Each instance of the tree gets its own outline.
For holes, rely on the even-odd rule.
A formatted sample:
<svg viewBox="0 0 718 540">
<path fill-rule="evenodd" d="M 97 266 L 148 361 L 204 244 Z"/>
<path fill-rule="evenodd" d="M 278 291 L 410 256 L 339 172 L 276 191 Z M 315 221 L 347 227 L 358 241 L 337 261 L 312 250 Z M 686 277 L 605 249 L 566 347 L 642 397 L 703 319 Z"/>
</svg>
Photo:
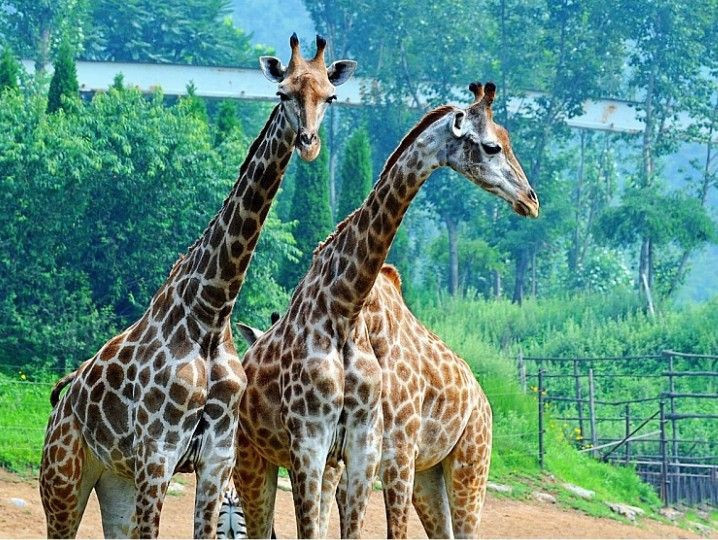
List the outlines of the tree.
<svg viewBox="0 0 718 540">
<path fill-rule="evenodd" d="M 215 145 L 220 145 L 235 131 L 241 131 L 241 125 L 237 116 L 237 108 L 235 102 L 228 100 L 224 100 L 220 103 L 217 115 L 215 137 Z"/>
<path fill-rule="evenodd" d="M 79 97 L 79 85 L 77 79 L 77 74 L 73 51 L 68 41 L 66 41 L 59 47 L 57 58 L 54 64 L 54 71 L 49 88 L 47 109 L 48 113 L 53 113 L 60 109 L 66 110 L 67 105 Z"/>
<path fill-rule="evenodd" d="M 84 58 L 96 60 L 129 61 L 145 61 L 157 63 L 174 63 L 210 65 L 256 65 L 257 55 L 272 53 L 269 48 L 251 45 L 249 36 L 234 25 L 231 18 L 232 4 L 230 0 L 187 0 L 180 2 L 159 2 L 152 0 L 137 0 L 130 2 L 123 0 L 95 0 L 91 6 L 89 16 L 91 25 L 84 42 Z"/>
<path fill-rule="evenodd" d="M 289 289 L 293 289 L 309 267 L 313 252 L 319 243 L 325 239 L 333 227 L 333 223 L 329 201 L 329 189 L 328 152 L 323 144 L 320 153 L 316 160 L 310 163 L 298 160 L 295 172 L 295 188 L 292 201 L 292 219 L 297 221 L 297 225 L 294 231 L 294 236 L 301 255 L 296 263 L 285 265 L 282 282 Z M 322 129 L 321 138 L 324 134 Z"/>
<path fill-rule="evenodd" d="M 670 0 L 659 0 L 639 6 L 631 2 L 624 3 L 622 14 L 628 28 L 628 37 L 632 43 L 628 60 L 631 70 L 630 84 L 640 97 L 639 114 L 645 126 L 641 138 L 641 163 L 639 173 L 636 177 L 636 188 L 647 194 L 659 189 L 659 175 L 658 160 L 675 149 L 679 132 L 672 126 L 679 114 L 687 110 L 690 98 L 703 77 L 701 67 L 715 45 L 709 34 L 715 33 L 715 6 L 708 2 L 687 3 Z M 638 287 L 647 287 L 649 295 L 653 286 L 656 260 L 660 255 L 655 252 L 657 239 L 652 236 L 656 229 L 644 227 L 638 247 Z M 645 209 L 631 201 L 627 213 Z M 651 222 L 647 215 L 643 222 Z"/>
<path fill-rule="evenodd" d="M 0 57 L 0 92 L 6 89 L 17 89 L 18 87 L 19 66 L 9 47 L 5 47 L 2 54 Z"/>
<path fill-rule="evenodd" d="M 88 0 L 0 0 L 0 32 L 12 47 L 21 57 L 35 59 L 35 71 L 43 71 L 50 60 L 52 52 L 57 45 L 66 41 L 76 48 L 80 45 L 83 38 L 83 30 L 87 23 L 87 12 Z"/>
<path fill-rule="evenodd" d="M 340 189 L 336 211 L 337 222 L 342 220 L 363 203 L 373 184 L 372 158 L 368 132 L 363 126 L 353 132 L 346 141 L 340 172 Z"/>
</svg>

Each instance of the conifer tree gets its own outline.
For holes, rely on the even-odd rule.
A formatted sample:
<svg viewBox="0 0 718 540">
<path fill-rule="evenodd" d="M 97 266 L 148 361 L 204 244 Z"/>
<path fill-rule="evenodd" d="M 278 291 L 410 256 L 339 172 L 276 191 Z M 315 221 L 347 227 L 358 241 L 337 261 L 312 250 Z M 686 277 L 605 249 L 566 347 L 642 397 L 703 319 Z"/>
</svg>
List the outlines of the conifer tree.
<svg viewBox="0 0 718 540">
<path fill-rule="evenodd" d="M 49 89 L 47 111 L 49 113 L 53 113 L 60 109 L 66 110 L 67 103 L 77 98 L 79 94 L 79 86 L 77 78 L 77 73 L 73 50 L 69 42 L 63 41 L 58 51 L 57 57 L 54 64 L 54 70 Z"/>
<path fill-rule="evenodd" d="M 0 57 L 0 92 L 6 89 L 18 89 L 18 83 L 19 67 L 17 61 L 8 47 L 5 47 L 1 56 Z"/>
<path fill-rule="evenodd" d="M 226 140 L 233 131 L 240 128 L 240 123 L 237 114 L 237 108 L 235 102 L 228 100 L 223 100 L 219 105 L 217 114 L 215 138 L 215 145 L 219 145 Z"/>
<path fill-rule="evenodd" d="M 348 139 L 345 148 L 340 171 L 340 188 L 336 211 L 336 218 L 339 222 L 360 206 L 371 189 L 373 179 L 371 150 L 368 132 L 364 126 L 355 130 Z"/>
<path fill-rule="evenodd" d="M 281 281 L 289 290 L 294 289 L 301 278 L 306 272 L 311 262 L 313 252 L 317 245 L 326 238 L 333 228 L 332 218 L 329 200 L 329 166 L 326 145 L 322 145 L 321 153 L 314 161 L 309 163 L 297 159 L 295 178 L 295 191 L 292 199 L 291 218 L 298 222 L 294 232 L 297 247 L 301 252 L 298 262 L 286 264 Z M 326 135 L 322 132 L 321 136 L 322 140 L 326 140 Z"/>
</svg>

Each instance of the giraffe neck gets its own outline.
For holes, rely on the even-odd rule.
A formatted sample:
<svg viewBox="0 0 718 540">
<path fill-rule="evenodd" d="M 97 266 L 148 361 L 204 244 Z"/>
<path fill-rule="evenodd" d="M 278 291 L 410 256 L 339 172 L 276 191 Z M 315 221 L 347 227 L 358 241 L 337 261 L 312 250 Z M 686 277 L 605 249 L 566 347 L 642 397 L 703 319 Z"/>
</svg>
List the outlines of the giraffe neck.
<svg viewBox="0 0 718 540">
<path fill-rule="evenodd" d="M 426 180 L 433 171 L 446 163 L 446 135 L 449 131 L 447 117 L 448 110 L 444 110 L 417 134 L 412 129 L 389 159 L 378 181 L 362 205 L 341 224 L 336 231 L 318 250 L 311 270 L 321 273 L 320 284 L 324 290 L 328 290 L 331 307 L 328 311 L 340 336 L 347 330 L 357 316 L 373 286 L 385 260 L 392 242 L 409 206 Z"/>
<path fill-rule="evenodd" d="M 202 235 L 193 245 L 171 274 L 187 308 L 187 314 L 192 316 L 210 332 L 221 330 L 225 325 L 244 281 L 259 235 L 282 179 L 294 147 L 295 134 L 288 121 L 282 105 L 275 107 L 260 134 L 251 145 L 247 156 L 240 169 L 239 176 L 224 204 Z"/>
</svg>

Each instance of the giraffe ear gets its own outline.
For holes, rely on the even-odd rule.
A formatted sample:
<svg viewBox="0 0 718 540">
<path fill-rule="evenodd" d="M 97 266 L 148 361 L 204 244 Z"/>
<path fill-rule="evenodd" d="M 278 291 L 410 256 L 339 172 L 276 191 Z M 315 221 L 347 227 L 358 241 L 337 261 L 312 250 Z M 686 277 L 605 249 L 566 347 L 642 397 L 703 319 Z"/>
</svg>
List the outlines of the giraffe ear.
<svg viewBox="0 0 718 540">
<path fill-rule="evenodd" d="M 338 86 L 346 82 L 352 75 L 356 69 L 357 65 L 357 62 L 352 60 L 340 60 L 332 63 L 327 70 L 329 80 L 334 86 Z"/>
<path fill-rule="evenodd" d="M 262 336 L 263 332 L 257 329 L 245 324 L 241 322 L 237 324 L 237 327 L 247 343 L 250 346 Z"/>
<path fill-rule="evenodd" d="M 270 56 L 262 56 L 259 58 L 260 68 L 267 79 L 273 82 L 279 83 L 283 81 L 286 73 L 286 69 L 278 58 Z"/>
<path fill-rule="evenodd" d="M 465 122 L 466 115 L 465 111 L 461 110 L 457 110 L 452 114 L 451 123 L 451 130 L 453 135 L 457 138 L 461 138 L 466 132 L 466 120 Z"/>
</svg>

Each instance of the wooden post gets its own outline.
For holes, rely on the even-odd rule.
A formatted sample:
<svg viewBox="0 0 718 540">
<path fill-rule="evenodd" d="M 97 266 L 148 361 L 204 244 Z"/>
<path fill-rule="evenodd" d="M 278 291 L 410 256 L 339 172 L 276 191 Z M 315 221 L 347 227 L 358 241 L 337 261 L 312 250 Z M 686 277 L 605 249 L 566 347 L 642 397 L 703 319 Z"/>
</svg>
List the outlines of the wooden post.
<svg viewBox="0 0 718 540">
<path fill-rule="evenodd" d="M 674 356 L 669 350 L 663 353 L 668 355 L 668 374 L 669 390 L 670 394 L 669 399 L 671 418 L 671 429 L 672 445 L 671 443 L 672 457 L 671 461 L 675 464 L 678 464 L 678 440 L 679 436 L 677 428 L 677 421 L 675 417 L 676 412 L 675 401 L 675 379 L 673 375 L 674 371 Z M 674 474 L 671 486 L 674 495 L 673 499 L 677 500 L 678 493 L 677 492 L 679 479 L 678 474 L 679 469 L 678 465 L 674 465 L 673 470 Z"/>
<path fill-rule="evenodd" d="M 582 442 L 585 436 L 583 414 L 582 398 L 580 380 L 579 373 L 578 362 L 575 358 L 573 361 L 573 371 L 575 383 L 575 393 L 577 405 L 577 412 L 579 424 L 579 431 Z"/>
<path fill-rule="evenodd" d="M 662 399 L 659 404 L 660 409 L 660 438 L 661 464 L 661 497 L 665 508 L 669 505 L 668 462 L 667 447 L 666 432 L 665 405 Z"/>
<path fill-rule="evenodd" d="M 589 367 L 589 417 L 591 432 L 591 436 L 592 446 L 595 448 L 598 444 L 598 439 L 596 425 L 595 400 L 595 391 L 593 373 L 593 369 Z M 598 457 L 598 451 L 594 450 L 592 453 L 594 457 Z"/>
<path fill-rule="evenodd" d="M 526 367 L 523 352 L 519 351 L 517 358 L 517 365 L 518 377 L 521 388 L 523 393 L 525 394 L 527 390 Z"/>
<path fill-rule="evenodd" d="M 627 466 L 630 461 L 630 442 L 629 440 L 631 431 L 630 430 L 630 405 L 626 403 L 625 408 L 625 436 L 626 440 L 625 445 L 625 450 L 624 461 Z"/>
<path fill-rule="evenodd" d="M 539 367 L 538 376 L 538 434 L 539 456 L 539 465 L 542 470 L 544 467 L 544 410 L 543 387 L 544 383 L 543 378 L 543 367 Z"/>
</svg>

